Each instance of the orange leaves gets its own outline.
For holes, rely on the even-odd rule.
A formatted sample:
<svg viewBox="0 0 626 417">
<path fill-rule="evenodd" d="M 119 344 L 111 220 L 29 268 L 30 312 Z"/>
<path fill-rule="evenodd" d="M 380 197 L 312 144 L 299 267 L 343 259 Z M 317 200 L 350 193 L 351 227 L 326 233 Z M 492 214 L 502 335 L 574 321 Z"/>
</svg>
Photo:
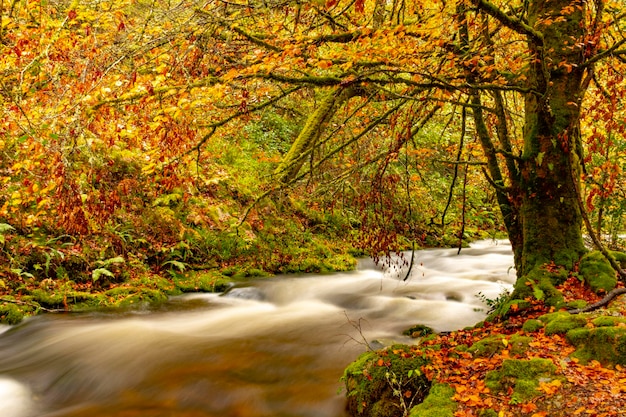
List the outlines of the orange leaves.
<svg viewBox="0 0 626 417">
<path fill-rule="evenodd" d="M 538 408 L 536 404 L 532 402 L 528 402 L 521 405 L 520 408 L 523 413 L 528 414 L 532 413 L 538 409 L 536 408 Z"/>
<path fill-rule="evenodd" d="M 317 67 L 322 69 L 326 69 L 330 68 L 333 64 L 332 61 L 328 60 L 321 60 L 317 62 Z"/>
<path fill-rule="evenodd" d="M 539 390 L 544 392 L 547 395 L 552 395 L 558 391 L 561 387 L 563 383 L 559 380 L 552 380 L 554 381 L 546 382 L 540 382 L 539 386 Z"/>
<path fill-rule="evenodd" d="M 489 388 L 485 387 L 483 381 L 476 380 L 474 386 L 460 385 L 455 385 L 455 390 L 456 392 L 453 399 L 466 405 L 467 406 L 480 408 L 491 407 L 493 404 L 493 398 L 489 395 L 484 395 L 490 393 Z"/>
</svg>

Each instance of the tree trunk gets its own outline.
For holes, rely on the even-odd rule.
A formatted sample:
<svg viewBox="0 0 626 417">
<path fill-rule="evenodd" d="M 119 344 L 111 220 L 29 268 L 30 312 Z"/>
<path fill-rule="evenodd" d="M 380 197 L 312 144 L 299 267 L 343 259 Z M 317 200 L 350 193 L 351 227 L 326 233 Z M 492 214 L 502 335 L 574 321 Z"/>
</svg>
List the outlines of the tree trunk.
<svg viewBox="0 0 626 417">
<path fill-rule="evenodd" d="M 530 46 L 533 56 L 527 76 L 529 84 L 533 91 L 525 96 L 525 113 L 524 148 L 522 157 L 520 187 L 521 191 L 522 255 L 517 269 L 520 280 L 540 266 L 551 262 L 570 271 L 586 250 L 582 238 L 582 216 L 577 202 L 581 167 L 581 156 L 577 151 L 581 149 L 580 118 L 580 106 L 585 90 L 583 81 L 582 52 L 577 45 L 581 43 L 585 30 L 583 8 L 583 2 L 579 0 L 538 0 L 531 2 L 529 13 L 529 24 L 543 33 L 543 42 L 539 39 L 531 39 Z"/>
</svg>

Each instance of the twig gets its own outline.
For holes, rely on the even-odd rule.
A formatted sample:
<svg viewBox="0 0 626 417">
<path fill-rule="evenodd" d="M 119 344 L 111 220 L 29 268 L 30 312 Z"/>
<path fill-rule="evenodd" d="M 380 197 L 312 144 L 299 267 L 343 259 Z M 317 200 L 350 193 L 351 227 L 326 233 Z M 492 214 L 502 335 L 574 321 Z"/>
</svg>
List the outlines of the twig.
<svg viewBox="0 0 626 417">
<path fill-rule="evenodd" d="M 374 351 L 374 350 L 365 337 L 362 331 L 361 324 L 362 318 L 359 319 L 358 322 L 353 320 L 349 318 L 348 314 L 344 310 L 344 314 L 349 323 L 354 329 L 358 331 L 359 334 L 362 341 L 360 341 L 355 338 L 351 336 L 349 336 L 352 340 L 360 344 L 362 344 L 366 346 L 369 351 Z"/>
</svg>

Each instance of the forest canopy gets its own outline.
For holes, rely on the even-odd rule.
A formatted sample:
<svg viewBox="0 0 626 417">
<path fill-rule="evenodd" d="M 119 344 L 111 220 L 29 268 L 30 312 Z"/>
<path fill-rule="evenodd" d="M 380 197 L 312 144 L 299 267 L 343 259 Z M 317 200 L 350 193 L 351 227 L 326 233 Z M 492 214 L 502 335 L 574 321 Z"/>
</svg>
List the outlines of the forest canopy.
<svg viewBox="0 0 626 417">
<path fill-rule="evenodd" d="M 256 258 L 253 269 L 275 272 L 307 269 L 305 255 L 290 253 L 285 247 L 316 245 L 315 232 L 341 236 L 344 247 L 328 249 L 336 254 L 355 244 L 375 255 L 422 245 L 461 245 L 471 239 L 506 232 L 513 245 L 518 274 L 526 275 L 547 262 L 571 270 L 586 250 L 583 238 L 584 229 L 617 247 L 626 212 L 624 119 L 625 17 L 621 1 L 393 1 L 367 0 L 335 1 L 38 1 L 2 1 L 1 122 L 0 213 L 7 280 L 66 277 L 68 271 L 81 273 L 86 285 L 117 276 L 132 263 L 157 271 L 179 271 L 190 265 L 226 269 L 245 258 Z"/>
</svg>

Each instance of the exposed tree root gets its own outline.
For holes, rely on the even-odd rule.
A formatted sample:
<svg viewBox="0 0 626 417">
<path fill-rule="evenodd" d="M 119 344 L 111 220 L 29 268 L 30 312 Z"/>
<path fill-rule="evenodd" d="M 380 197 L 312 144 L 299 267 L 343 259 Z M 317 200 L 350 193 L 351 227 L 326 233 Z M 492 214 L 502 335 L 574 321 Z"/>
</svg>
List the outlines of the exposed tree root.
<svg viewBox="0 0 626 417">
<path fill-rule="evenodd" d="M 597 302 L 587 306 L 583 308 L 568 310 L 569 313 L 574 314 L 582 313 L 592 311 L 607 305 L 611 300 L 619 295 L 626 293 L 626 288 L 616 288 L 611 291 L 601 300 Z"/>
</svg>

